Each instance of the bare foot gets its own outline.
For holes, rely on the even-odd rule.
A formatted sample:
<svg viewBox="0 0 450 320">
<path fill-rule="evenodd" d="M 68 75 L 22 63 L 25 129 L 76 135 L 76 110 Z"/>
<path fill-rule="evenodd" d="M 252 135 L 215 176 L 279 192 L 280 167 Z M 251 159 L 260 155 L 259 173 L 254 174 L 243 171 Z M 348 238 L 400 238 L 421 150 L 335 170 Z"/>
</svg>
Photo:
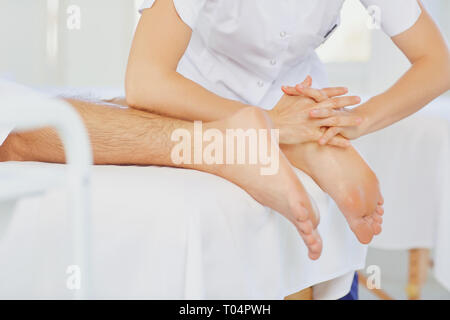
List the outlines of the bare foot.
<svg viewBox="0 0 450 320">
<path fill-rule="evenodd" d="M 300 145 L 281 146 L 291 163 L 312 177 L 321 188 L 333 198 L 345 217 L 351 229 L 355 234 L 360 242 L 366 244 L 370 242 L 374 235 L 381 233 L 382 216 L 384 212 L 382 207 L 383 201 L 377 178 L 373 172 L 353 147 L 343 149 L 330 146 L 320 146 L 316 142 Z"/>
<path fill-rule="evenodd" d="M 260 203 L 273 209 L 280 213 L 293 223 L 302 237 L 309 250 L 309 257 L 314 260 L 319 258 L 322 250 L 322 240 L 317 230 L 317 226 L 319 222 L 319 214 L 317 208 L 313 206 L 307 193 L 293 169 L 290 163 L 281 151 L 276 142 L 276 147 L 279 152 L 279 171 L 273 175 L 261 175 L 260 170 L 261 164 L 252 165 L 248 164 L 242 165 L 235 164 L 231 165 L 221 165 L 215 173 L 241 187 Z M 215 128 L 223 131 L 226 129 L 271 129 L 272 127 L 270 120 L 266 114 L 261 110 L 257 108 L 246 108 L 223 121 L 219 121 L 207 124 L 208 127 Z M 268 144 L 270 147 L 270 134 L 269 133 Z"/>
</svg>

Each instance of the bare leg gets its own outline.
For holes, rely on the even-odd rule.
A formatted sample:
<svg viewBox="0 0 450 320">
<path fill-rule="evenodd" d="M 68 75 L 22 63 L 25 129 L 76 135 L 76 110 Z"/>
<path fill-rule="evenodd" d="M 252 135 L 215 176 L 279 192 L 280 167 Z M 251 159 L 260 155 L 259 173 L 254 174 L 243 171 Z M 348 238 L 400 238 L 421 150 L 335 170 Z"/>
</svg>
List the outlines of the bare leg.
<svg viewBox="0 0 450 320">
<path fill-rule="evenodd" d="M 345 149 L 327 146 L 320 146 L 314 143 L 300 145 L 284 146 L 282 148 L 291 163 L 312 177 L 321 188 L 333 198 L 344 215 L 348 222 L 351 229 L 356 235 L 360 242 L 364 243 L 368 243 L 372 240 L 373 236 L 381 232 L 381 227 L 383 210 L 380 205 L 383 201 L 376 176 L 354 148 L 350 147 Z"/>
<path fill-rule="evenodd" d="M 93 149 L 95 164 L 123 164 L 175 166 L 170 156 L 175 143 L 170 140 L 173 130 L 183 128 L 193 133 L 193 123 L 161 117 L 156 115 L 102 102 L 96 103 L 74 99 L 66 99 L 81 115 L 89 132 Z M 311 259 L 316 259 L 321 255 L 322 245 L 317 229 L 318 214 L 312 205 L 307 194 L 286 157 L 280 152 L 279 172 L 271 176 L 260 175 L 260 165 L 177 165 L 180 167 L 199 170 L 220 176 L 240 186 L 259 202 L 281 213 L 294 224 L 307 245 Z M 36 161 L 61 163 L 65 161 L 63 149 L 60 141 L 53 129 L 44 129 L 35 131 L 11 135 L 0 149 L 0 160 Z M 204 129 L 213 128 L 221 130 L 241 128 L 270 129 L 271 124 L 265 113 L 256 108 L 246 108 L 227 119 L 206 124 Z"/>
</svg>

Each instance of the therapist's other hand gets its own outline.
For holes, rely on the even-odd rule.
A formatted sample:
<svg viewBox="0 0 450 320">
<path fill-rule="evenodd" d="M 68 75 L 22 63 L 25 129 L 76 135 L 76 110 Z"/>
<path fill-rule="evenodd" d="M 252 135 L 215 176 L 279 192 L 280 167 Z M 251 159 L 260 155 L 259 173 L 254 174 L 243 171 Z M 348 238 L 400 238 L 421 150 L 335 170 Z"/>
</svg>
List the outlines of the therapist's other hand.
<svg viewBox="0 0 450 320">
<path fill-rule="evenodd" d="M 274 108 L 268 112 L 276 128 L 280 129 L 280 144 L 294 144 L 310 142 L 317 142 L 324 137 L 324 128 L 336 126 L 341 127 L 353 127 L 359 125 L 362 120 L 360 117 L 345 113 L 339 112 L 338 109 L 358 104 L 360 100 L 358 97 L 336 97 L 332 99 L 327 99 L 319 103 L 312 99 L 304 96 L 292 96 L 284 94 Z M 328 144 L 339 147 L 347 147 L 351 145 L 345 137 L 335 135 L 328 140 Z"/>
<path fill-rule="evenodd" d="M 339 136 L 343 137 L 349 140 L 354 140 L 362 136 L 364 131 L 363 127 L 365 122 L 367 124 L 367 118 L 365 114 L 362 114 L 358 108 L 354 108 L 356 109 L 348 110 L 344 109 L 338 112 L 344 113 L 351 114 L 358 117 L 362 119 L 359 125 L 351 127 L 337 127 L 333 126 L 326 129 L 322 137 L 320 138 L 319 143 L 323 145 L 327 144 L 335 138 L 333 137 Z"/>
<path fill-rule="evenodd" d="M 319 108 L 311 110 L 310 117 L 318 119 L 322 118 L 333 117 L 336 124 L 322 128 L 323 136 L 317 141 L 322 145 L 330 144 L 334 145 L 332 141 L 337 137 L 343 137 L 346 139 L 351 140 L 356 139 L 361 136 L 361 130 L 360 126 L 364 121 L 364 115 L 359 112 L 358 108 L 349 110 L 344 107 L 332 109 L 321 109 Z M 319 104 L 330 99 L 336 100 L 338 96 L 342 96 L 348 92 L 347 88 L 343 87 L 337 87 L 318 89 L 311 88 L 312 80 L 309 75 L 302 83 L 295 86 L 296 87 L 283 86 L 282 90 L 286 95 L 293 96 L 299 96 L 311 98 Z M 356 117 L 359 119 L 357 125 L 353 126 L 340 126 L 336 120 L 338 118 L 342 118 L 345 117 Z M 353 101 L 352 105 L 360 104 L 361 100 L 359 97 L 353 96 L 355 97 L 346 97 Z M 329 122 L 332 123 L 333 119 Z"/>
<path fill-rule="evenodd" d="M 308 75 L 302 83 L 298 84 L 294 87 L 288 86 L 282 86 L 282 90 L 286 95 L 295 96 L 302 96 L 310 98 L 314 100 L 319 103 L 331 98 L 335 98 L 336 97 L 345 95 L 348 93 L 348 89 L 345 87 L 332 87 L 328 88 L 318 89 L 311 88 L 312 82 L 312 78 Z"/>
</svg>

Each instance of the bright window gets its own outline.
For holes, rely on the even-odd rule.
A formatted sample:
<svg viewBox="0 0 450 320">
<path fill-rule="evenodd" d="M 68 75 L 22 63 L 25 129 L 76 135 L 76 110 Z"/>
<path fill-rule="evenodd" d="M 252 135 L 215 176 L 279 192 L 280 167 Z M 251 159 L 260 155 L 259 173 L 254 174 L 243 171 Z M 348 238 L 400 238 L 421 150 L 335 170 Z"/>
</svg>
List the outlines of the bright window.
<svg viewBox="0 0 450 320">
<path fill-rule="evenodd" d="M 347 0 L 344 4 L 341 16 L 341 25 L 326 43 L 320 47 L 317 52 L 324 63 L 336 62 L 367 62 L 371 56 L 371 31 L 368 27 L 368 23 L 369 15 L 359 0 Z"/>
</svg>

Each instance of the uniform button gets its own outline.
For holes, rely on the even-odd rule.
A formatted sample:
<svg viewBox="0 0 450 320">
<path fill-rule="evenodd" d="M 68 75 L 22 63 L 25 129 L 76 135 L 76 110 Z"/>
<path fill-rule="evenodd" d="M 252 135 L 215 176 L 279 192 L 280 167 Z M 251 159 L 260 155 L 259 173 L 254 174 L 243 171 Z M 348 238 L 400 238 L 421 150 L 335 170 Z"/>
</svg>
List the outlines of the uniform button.
<svg viewBox="0 0 450 320">
<path fill-rule="evenodd" d="M 260 81 L 257 82 L 257 84 L 261 89 L 264 85 L 264 82 L 260 80 Z"/>
<path fill-rule="evenodd" d="M 271 65 L 273 66 L 277 64 L 277 61 L 274 59 L 273 58 L 270 62 Z"/>
<path fill-rule="evenodd" d="M 285 38 L 287 35 L 288 34 L 284 31 L 282 31 L 281 33 L 280 31 L 280 36 L 281 38 Z"/>
</svg>

